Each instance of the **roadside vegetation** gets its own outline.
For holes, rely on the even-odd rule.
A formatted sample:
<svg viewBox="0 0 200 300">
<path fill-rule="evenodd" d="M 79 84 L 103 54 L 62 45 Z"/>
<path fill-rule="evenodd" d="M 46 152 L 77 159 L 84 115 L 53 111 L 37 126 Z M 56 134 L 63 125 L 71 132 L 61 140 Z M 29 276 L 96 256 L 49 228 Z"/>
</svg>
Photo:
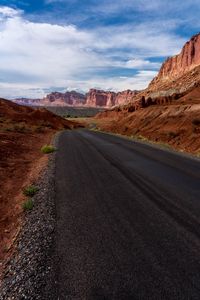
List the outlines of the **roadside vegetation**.
<svg viewBox="0 0 200 300">
<path fill-rule="evenodd" d="M 25 211 L 29 210 L 32 210 L 34 205 L 33 200 L 31 198 L 27 199 L 22 205 L 22 207 Z"/>
<path fill-rule="evenodd" d="M 26 187 L 23 191 L 23 194 L 26 196 L 31 197 L 35 195 L 38 191 L 39 189 L 35 186 L 31 185 L 33 186 Z"/>
<path fill-rule="evenodd" d="M 52 153 L 56 151 L 56 148 L 51 145 L 45 145 L 41 148 L 41 152 L 45 154 L 47 154 Z"/>
<path fill-rule="evenodd" d="M 31 210 L 32 210 L 34 205 L 33 201 L 31 197 L 33 197 L 39 190 L 39 188 L 33 185 L 32 185 L 30 186 L 29 186 L 25 188 L 24 187 L 23 194 L 27 197 L 29 197 L 22 203 L 22 207 L 24 211 Z"/>
</svg>

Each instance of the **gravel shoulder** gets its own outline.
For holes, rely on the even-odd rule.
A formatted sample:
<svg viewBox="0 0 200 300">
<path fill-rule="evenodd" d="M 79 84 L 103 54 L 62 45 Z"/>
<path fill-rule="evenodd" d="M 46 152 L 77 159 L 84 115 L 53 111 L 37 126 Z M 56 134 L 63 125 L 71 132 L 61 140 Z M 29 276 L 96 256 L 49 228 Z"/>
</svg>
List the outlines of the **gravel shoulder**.
<svg viewBox="0 0 200 300">
<path fill-rule="evenodd" d="M 42 173 L 36 184 L 39 189 L 38 193 L 33 197 L 34 207 L 30 212 L 25 212 L 24 222 L 15 247 L 16 247 L 15 253 L 7 264 L 6 271 L 0 290 L 0 300 L 15 299 L 15 300 L 22 299 L 55 299 L 55 289 L 52 288 L 54 284 L 54 276 L 52 260 L 53 252 L 55 225 L 55 205 L 54 201 L 55 197 L 54 183 L 55 163 L 55 152 L 49 156 L 48 165 Z M 57 133 L 53 143 L 56 148 L 59 135 Z"/>
</svg>

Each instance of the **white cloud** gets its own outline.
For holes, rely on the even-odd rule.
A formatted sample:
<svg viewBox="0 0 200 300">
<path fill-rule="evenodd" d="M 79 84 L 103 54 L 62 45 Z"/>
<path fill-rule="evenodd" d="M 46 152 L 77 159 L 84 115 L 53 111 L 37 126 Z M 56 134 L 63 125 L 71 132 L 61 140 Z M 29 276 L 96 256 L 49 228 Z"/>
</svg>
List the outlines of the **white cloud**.
<svg viewBox="0 0 200 300">
<path fill-rule="evenodd" d="M 126 66 L 129 68 L 136 68 L 140 69 L 143 68 L 154 68 L 158 69 L 161 65 L 160 63 L 152 62 L 148 60 L 136 59 L 131 59 L 133 60 L 129 60 L 126 62 Z"/>
<path fill-rule="evenodd" d="M 139 72 L 135 76 L 131 77 L 122 76 L 116 77 L 110 77 L 106 79 L 99 77 L 94 77 L 86 81 L 68 79 L 70 80 L 65 80 L 65 85 L 69 88 L 63 88 L 63 92 L 67 90 L 71 91 L 72 90 L 76 90 L 80 92 L 87 92 L 91 87 L 94 88 L 115 91 L 122 91 L 128 89 L 134 89 L 141 90 L 146 88 L 149 82 L 153 79 L 157 72 L 155 71 L 144 70 Z M 0 84 L 1 97 L 8 98 L 13 99 L 11 98 L 24 97 L 37 98 L 44 97 L 48 93 L 47 91 L 49 86 L 48 85 L 38 88 L 36 87 L 39 85 L 31 84 L 10 84 L 8 83 L 4 84 Z M 13 94 L 15 96 L 9 96 Z"/>
<path fill-rule="evenodd" d="M 107 78 L 106 80 L 103 78 L 95 77 L 87 81 L 82 81 L 78 82 L 78 84 L 82 90 L 86 91 L 92 87 L 99 89 L 109 90 L 116 91 L 120 91 L 128 89 L 136 89 L 138 90 L 145 89 L 150 81 L 156 76 L 157 72 L 156 71 L 142 70 L 144 71 L 140 71 L 134 76 L 128 77 L 124 76 L 114 77 Z M 69 81 L 68 80 L 68 85 L 71 89 L 75 89 L 76 87 L 77 82 Z"/>
<path fill-rule="evenodd" d="M 82 30 L 72 25 L 68 25 L 64 26 L 45 23 L 37 23 L 26 20 L 21 11 L 6 7 L 0 7 L 1 22 L 0 29 L 0 96 L 11 97 L 28 95 L 33 96 L 35 88 L 35 96 L 43 95 L 43 88 L 63 86 L 77 88 L 85 91 L 89 88 L 96 86 L 107 89 L 109 88 L 117 90 L 144 88 L 156 73 L 155 70 L 159 68 L 159 63 L 150 61 L 149 57 L 173 55 L 178 52 L 183 43 L 183 39 L 177 37 L 166 32 L 164 28 L 152 22 L 151 24 L 111 27 L 107 28 L 103 27 L 87 30 Z M 129 78 L 123 76 L 113 77 L 109 78 L 109 68 L 114 68 L 134 69 L 142 70 Z M 97 72 L 104 69 L 108 70 L 105 76 Z"/>
<path fill-rule="evenodd" d="M 10 7 L 4 6 L 0 6 L 0 16 L 7 17 L 15 17 L 21 14 L 22 12 L 22 11 L 14 9 Z"/>
</svg>

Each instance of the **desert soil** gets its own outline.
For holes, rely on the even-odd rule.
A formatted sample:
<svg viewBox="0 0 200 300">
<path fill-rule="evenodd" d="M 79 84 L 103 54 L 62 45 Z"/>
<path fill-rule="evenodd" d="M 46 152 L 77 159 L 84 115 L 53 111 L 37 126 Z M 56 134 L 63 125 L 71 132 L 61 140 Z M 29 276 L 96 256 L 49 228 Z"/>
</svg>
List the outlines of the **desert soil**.
<svg viewBox="0 0 200 300">
<path fill-rule="evenodd" d="M 131 113 L 126 111 L 116 112 L 116 111 L 101 113 L 94 118 L 90 118 L 82 120 L 89 128 L 99 129 L 104 131 L 111 132 L 145 140 L 151 141 L 165 145 L 168 145 L 175 149 L 182 151 L 199 155 L 200 153 L 200 106 L 199 102 L 190 103 L 184 102 L 181 103 L 175 102 L 168 105 L 156 105 L 141 109 Z"/>
<path fill-rule="evenodd" d="M 12 246 L 19 232 L 23 218 L 23 213 L 22 204 L 26 199 L 23 193 L 23 188 L 30 185 L 36 181 L 41 171 L 45 166 L 47 162 L 47 156 L 41 153 L 40 148 L 45 144 L 50 143 L 55 131 L 51 130 L 47 130 L 41 133 L 29 132 L 22 133 L 14 131 L 7 132 L 3 129 L 0 133 L 0 212 L 1 210 L 0 217 L 0 259 L 1 263 L 0 268 L 0 273 L 2 271 L 5 260 L 12 254 Z"/>
</svg>

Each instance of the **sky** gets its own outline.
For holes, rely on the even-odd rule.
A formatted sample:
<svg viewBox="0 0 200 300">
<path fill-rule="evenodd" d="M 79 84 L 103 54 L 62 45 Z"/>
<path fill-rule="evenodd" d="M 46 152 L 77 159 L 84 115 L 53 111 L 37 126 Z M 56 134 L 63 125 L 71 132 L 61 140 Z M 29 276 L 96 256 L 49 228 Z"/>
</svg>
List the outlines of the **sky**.
<svg viewBox="0 0 200 300">
<path fill-rule="evenodd" d="M 98 0 L 33 0 L 29 1 L 19 0 L 0 0 L 0 97 L 9 98 L 25 97 L 34 98 L 40 98 L 53 91 L 64 92 L 68 90 L 76 90 L 80 92 L 86 92 L 91 88 L 118 91 L 129 89 L 133 90 L 144 89 L 157 73 L 163 61 L 168 57 L 179 53 L 184 43 L 193 35 L 199 32 L 200 24 L 200 0 Z"/>
</svg>

